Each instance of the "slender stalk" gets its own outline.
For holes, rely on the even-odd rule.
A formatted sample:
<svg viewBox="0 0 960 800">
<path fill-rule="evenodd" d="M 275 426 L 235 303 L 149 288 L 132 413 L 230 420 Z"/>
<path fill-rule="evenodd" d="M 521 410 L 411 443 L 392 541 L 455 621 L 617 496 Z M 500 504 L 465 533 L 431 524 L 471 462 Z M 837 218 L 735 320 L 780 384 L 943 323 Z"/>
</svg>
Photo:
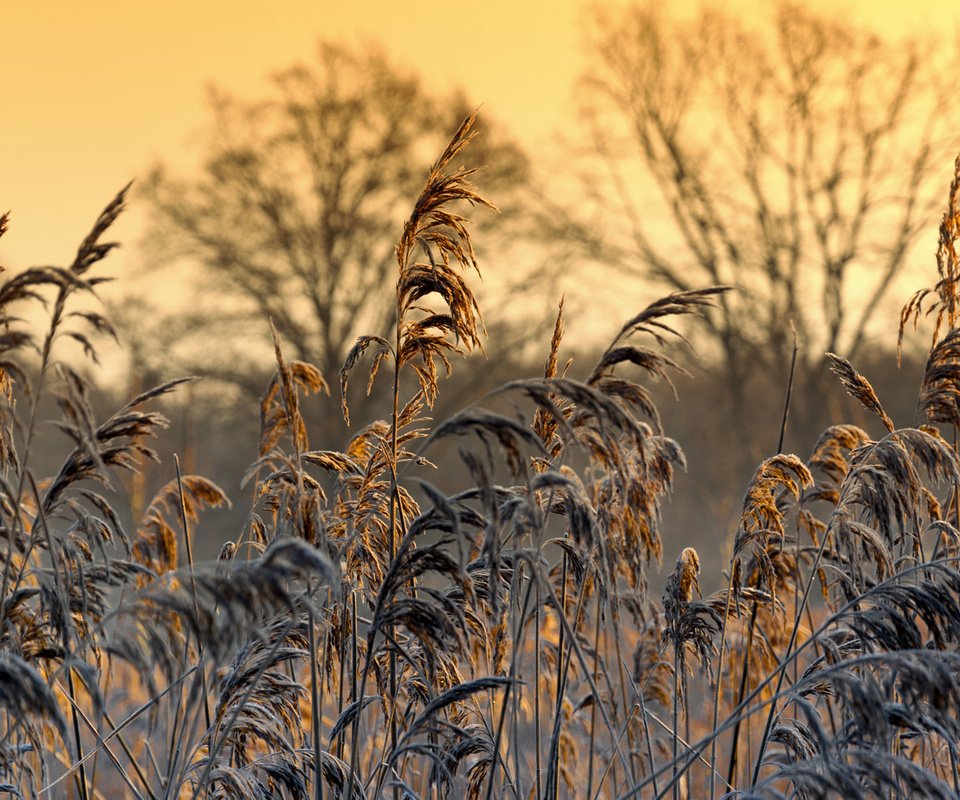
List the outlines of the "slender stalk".
<svg viewBox="0 0 960 800">
<path fill-rule="evenodd" d="M 586 797 L 591 799 L 593 792 L 593 777 L 596 728 L 596 710 L 601 701 L 600 696 L 594 695 L 591 707 L 588 766 L 588 780 Z M 601 624 L 601 604 L 600 599 L 598 595 L 595 619 L 593 675 L 595 683 L 597 678 Z"/>
<path fill-rule="evenodd" d="M 751 605 L 750 618 L 749 618 L 747 639 L 737 695 L 737 706 L 741 703 L 746 693 L 750 671 L 751 656 L 754 640 L 756 619 L 759 606 L 755 600 Z M 739 750 L 738 745 L 742 719 L 738 718 L 733 730 L 732 737 L 731 751 L 728 765 L 727 776 L 728 783 L 733 784 L 737 767 Z M 718 720 L 715 717 L 714 723 L 715 727 Z"/>
<path fill-rule="evenodd" d="M 535 733 L 535 762 L 536 800 L 541 800 L 542 796 L 542 775 L 541 752 L 542 748 L 541 729 L 540 684 L 541 634 L 541 612 L 542 606 L 540 582 L 540 568 L 538 562 L 536 576 L 535 650 L 534 671 L 534 711 Z"/>
<path fill-rule="evenodd" d="M 316 724 L 318 728 L 317 739 L 319 743 L 319 765 L 316 771 L 317 779 L 320 783 L 319 796 L 319 800 L 324 800 L 325 789 L 323 779 L 323 743 L 322 735 L 323 713 L 325 698 L 325 682 L 323 678 L 323 667 L 327 664 L 330 633 L 329 628 L 325 628 L 324 633 L 323 658 L 319 675 L 319 713 Z M 330 599 L 330 593 L 328 589 L 327 603 L 329 607 Z"/>
<path fill-rule="evenodd" d="M 353 638 L 351 680 L 351 701 L 354 702 L 361 698 L 358 692 L 358 659 L 359 654 L 358 650 L 359 646 L 358 631 L 358 609 L 357 592 L 355 589 L 351 594 L 351 609 Z"/>
<path fill-rule="evenodd" d="M 347 628 L 346 624 L 341 624 L 341 634 L 338 648 L 337 703 L 337 719 L 342 714 L 344 707 L 345 676 L 346 672 L 345 666 L 348 661 L 346 650 L 346 634 Z M 342 761 L 345 736 L 339 736 L 337 740 L 337 758 Z M 340 604 L 342 619 L 346 620 L 348 611 L 345 598 L 344 602 Z M 356 658 L 354 649 L 353 660 L 355 665 Z M 356 673 L 355 666 L 352 671 Z"/>
<path fill-rule="evenodd" d="M 725 651 L 726 635 L 729 617 L 732 591 L 732 571 L 728 583 L 724 606 L 724 610 L 720 635 L 720 643 L 717 663 L 712 724 L 715 730 L 719 720 L 719 713 L 722 697 L 722 681 Z M 715 781 L 717 749 L 717 741 L 714 740 L 711 745 L 710 762 L 711 767 L 710 784 L 710 800 L 714 800 L 716 791 Z M 758 606 L 754 602 L 754 610 Z"/>
<path fill-rule="evenodd" d="M 777 454 L 782 453 L 788 422 L 789 413 L 795 377 L 795 372 L 798 349 L 798 344 L 795 326 L 791 323 L 793 338 L 793 347 L 791 357 L 791 361 L 785 397 L 777 448 Z"/>
<path fill-rule="evenodd" d="M 322 702 L 319 693 L 323 688 L 318 686 L 318 678 L 317 659 L 318 655 L 316 637 L 316 622 L 312 603 L 308 608 L 310 663 L 310 684 L 313 756 L 315 780 L 314 793 L 316 800 L 323 800 L 322 758 L 321 727 Z M 324 653 L 326 649 L 327 634 L 325 630 L 324 637 Z M 307 595 L 313 595 L 310 589 Z"/>
<path fill-rule="evenodd" d="M 628 719 L 634 715 L 636 707 L 639 707 L 641 712 L 641 724 L 643 725 L 645 749 L 651 774 L 655 771 L 655 761 L 653 751 L 652 737 L 650 733 L 650 727 L 647 721 L 647 711 L 643 695 L 646 685 L 646 678 L 643 685 L 637 686 L 635 682 L 631 679 L 630 683 L 638 700 L 631 709 L 630 716 Z M 657 780 L 654 777 L 653 786 L 654 795 L 659 793 Z M 625 673 L 625 666 L 621 656 L 621 670 Z"/>
<path fill-rule="evenodd" d="M 672 753 L 673 775 L 673 794 L 674 800 L 679 800 L 679 756 L 678 752 L 679 746 L 679 713 L 680 693 L 679 678 L 681 667 L 681 647 L 674 638 L 673 690 L 673 714 Z"/>
<path fill-rule="evenodd" d="M 795 325 L 791 323 L 793 342 L 790 366 L 778 439 L 777 454 L 782 453 L 784 445 L 795 378 L 798 344 Z M 754 600 L 751 604 L 749 620 L 747 628 L 747 641 L 743 667 L 735 705 L 740 705 L 746 693 L 749 678 L 751 656 L 753 647 L 755 628 L 759 607 L 758 601 Z M 725 635 L 729 605 L 729 594 L 724 617 L 723 632 L 721 639 L 721 656 L 719 661 L 713 725 L 717 726 L 722 685 L 723 661 L 722 655 L 725 642 Z M 727 774 L 727 782 L 733 785 L 737 766 L 740 723 L 739 718 L 733 730 L 730 756 Z M 716 754 L 716 740 L 711 746 L 711 763 L 715 768 Z M 711 781 L 711 800 L 715 797 L 715 787 Z M 796 592 L 794 598 L 796 604 Z"/>
<path fill-rule="evenodd" d="M 193 584 L 194 562 L 190 532 L 187 520 L 186 505 L 179 456 L 174 454 L 175 467 L 178 492 L 178 507 L 188 562 L 188 567 L 191 583 L 191 591 L 195 616 L 199 621 L 199 609 L 197 595 Z M 198 652 L 198 662 L 205 724 L 207 729 L 211 729 L 211 720 L 205 670 L 203 663 L 203 648 L 199 640 L 197 644 Z"/>
<path fill-rule="evenodd" d="M 954 506 L 954 525 L 960 531 L 960 482 L 954 486 L 953 498 Z M 960 429 L 957 424 L 953 424 L 953 449 L 959 460 L 960 458 Z"/>
<path fill-rule="evenodd" d="M 521 754 L 519 726 L 521 691 L 514 691 L 512 695 L 511 716 L 511 730 L 512 748 L 514 759 L 514 773 L 517 784 L 514 790 L 515 795 L 519 798 L 524 796 L 520 758 Z M 518 662 L 516 678 L 522 687 L 519 664 L 522 664 L 523 648 L 522 638 L 526 613 L 526 606 L 519 615 L 513 614 L 515 620 L 512 641 L 512 651 Z M 520 569 L 514 571 L 511 583 L 511 596 L 518 596 L 518 586 L 523 584 L 525 563 L 520 565 Z M 532 592 L 532 578 L 527 580 L 527 591 L 525 595 L 528 604 Z M 513 609 L 512 602 L 509 608 Z"/>
<path fill-rule="evenodd" d="M 608 608 L 614 632 L 614 646 L 619 669 L 620 681 L 621 700 L 625 712 L 629 705 L 627 698 L 627 691 L 628 677 L 624 665 L 621 642 L 622 638 L 621 631 L 621 623 L 619 611 L 616 607 Z M 628 760 L 629 770 L 627 775 L 633 782 L 637 779 L 633 756 L 635 749 L 632 729 L 629 725 L 626 730 L 627 750 L 631 755 Z M 614 766 L 614 783 L 616 783 L 616 774 Z M 615 705 L 613 709 L 615 715 L 616 710 Z M 606 631 L 604 637 L 606 638 Z"/>
<path fill-rule="evenodd" d="M 83 749 L 75 693 L 72 668 L 68 666 L 67 671 L 67 681 L 68 695 L 71 702 L 71 713 L 73 730 L 78 759 L 83 762 Z M 82 763 L 77 773 L 77 779 L 80 795 L 83 800 L 88 800 L 89 796 L 85 768 Z"/>
<path fill-rule="evenodd" d="M 564 690 L 564 652 L 565 626 L 561 623 L 558 639 L 558 655 L 554 717 L 554 729 L 551 739 L 551 751 L 548 766 L 548 790 L 552 784 L 553 796 L 550 800 L 557 800 L 559 791 L 559 781 L 557 777 L 556 755 L 554 751 L 561 721 L 562 701 Z M 567 588 L 567 573 L 568 565 L 566 551 L 562 557 L 560 602 L 558 610 L 560 617 L 565 619 Z"/>
<path fill-rule="evenodd" d="M 400 502 L 396 471 L 398 456 L 398 433 L 399 411 L 400 376 L 401 367 L 400 360 L 402 333 L 402 320 L 399 293 L 397 297 L 395 340 L 394 347 L 390 455 L 390 465 L 392 476 L 391 485 L 389 531 L 389 555 L 391 568 L 396 557 L 398 537 L 397 522 L 398 506 Z M 391 709 L 390 720 L 390 740 L 391 752 L 396 750 L 398 739 L 398 725 L 395 710 L 397 702 L 397 663 L 395 650 L 391 647 L 389 654 L 389 688 Z M 399 787 L 395 785 L 393 789 L 394 800 L 400 800 Z M 388 632 L 392 640 L 396 634 L 392 623 Z"/>
<path fill-rule="evenodd" d="M 493 762 L 490 767 L 488 778 L 487 789 L 485 795 L 486 800 L 492 800 L 495 780 L 496 766 L 499 761 L 508 770 L 500 754 L 500 748 L 509 699 L 513 685 L 516 681 L 516 673 L 519 663 L 519 648 L 514 648 L 511 659 L 510 674 L 511 680 L 505 685 L 503 698 L 493 746 Z M 522 607 L 521 618 L 525 616 L 532 593 L 532 584 L 528 583 Z"/>
</svg>

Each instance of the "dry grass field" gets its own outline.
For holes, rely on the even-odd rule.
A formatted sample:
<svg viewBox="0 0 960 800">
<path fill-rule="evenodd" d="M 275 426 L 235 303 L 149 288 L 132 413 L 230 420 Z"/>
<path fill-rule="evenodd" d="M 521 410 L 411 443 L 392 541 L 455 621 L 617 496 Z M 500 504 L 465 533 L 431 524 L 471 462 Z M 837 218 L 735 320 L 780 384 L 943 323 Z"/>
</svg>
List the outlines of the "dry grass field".
<svg viewBox="0 0 960 800">
<path fill-rule="evenodd" d="M 217 485 L 167 464 L 174 476 L 131 527 L 119 509 L 128 473 L 154 454 L 150 446 L 166 422 L 150 405 L 185 381 L 173 381 L 137 396 L 104 421 L 95 420 L 83 371 L 61 359 L 61 341 L 72 338 L 90 355 L 110 321 L 83 308 L 99 282 L 97 264 L 113 247 L 102 240 L 124 205 L 123 192 L 103 212 L 71 265 L 3 276 L 0 346 L 0 795 L 27 798 L 221 798 L 555 800 L 562 798 L 955 798 L 960 796 L 960 456 L 960 264 L 960 160 L 940 229 L 937 283 L 909 300 L 899 325 L 932 325 L 932 345 L 914 420 L 891 420 L 867 379 L 842 357 L 830 356 L 838 380 L 877 418 L 876 437 L 855 425 L 831 425 L 803 455 L 778 453 L 759 464 L 745 492 L 728 562 L 715 594 L 701 595 L 700 558 L 690 547 L 671 565 L 662 597 L 648 589 L 663 550 L 660 509 L 686 456 L 661 425 L 648 385 L 685 369 L 665 351 L 693 319 L 725 301 L 725 286 L 668 295 L 626 321 L 591 366 L 566 361 L 562 305 L 540 377 L 519 376 L 486 400 L 438 423 L 429 418 L 447 370 L 476 368 L 460 357 L 482 348 L 484 328 L 472 288 L 476 263 L 466 209 L 489 204 L 471 184 L 469 116 L 436 162 L 396 242 L 395 333 L 359 338 L 336 377 L 288 357 L 276 335 L 276 371 L 261 399 L 259 457 L 248 469 L 243 501 L 250 511 L 214 563 L 195 563 L 192 545 L 205 508 L 228 502 Z M 346 394 L 351 381 L 393 386 L 380 420 L 354 431 L 344 450 L 324 449 L 323 431 L 307 431 L 300 408 Z M 66 436 L 61 468 L 50 476 L 35 473 L 37 431 L 51 424 Z M 451 471 L 430 461 L 441 439 L 471 480 L 451 494 L 430 481 Z M 20 305 L 45 301 L 49 326 L 36 337 L 17 316 Z M 46 397 L 56 398 L 59 417 L 42 419 Z"/>
</svg>

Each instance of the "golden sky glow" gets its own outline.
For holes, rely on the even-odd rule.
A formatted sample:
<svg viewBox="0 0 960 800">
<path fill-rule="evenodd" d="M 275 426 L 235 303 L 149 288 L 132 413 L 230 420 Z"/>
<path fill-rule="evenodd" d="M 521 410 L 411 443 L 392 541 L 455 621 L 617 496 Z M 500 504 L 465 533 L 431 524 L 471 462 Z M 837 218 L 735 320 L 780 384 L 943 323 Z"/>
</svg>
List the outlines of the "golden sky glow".
<svg viewBox="0 0 960 800">
<path fill-rule="evenodd" d="M 0 127 L 0 210 L 12 210 L 11 229 L 0 243 L 0 262 L 9 267 L 66 262 L 97 213 L 119 187 L 158 160 L 186 164 L 190 133 L 205 125 L 204 86 L 211 81 L 241 96 L 256 97 L 266 92 L 266 75 L 291 63 L 310 59 L 317 38 L 380 42 L 396 63 L 419 72 L 428 86 L 442 91 L 458 85 L 530 146 L 547 141 L 568 119 L 572 84 L 583 65 L 584 4 L 576 0 L 489 0 L 452 3 L 447 0 L 376 1 L 278 0 L 269 3 L 246 0 L 35 0 L 27 4 L 4 0 L 0 28 L 0 84 L 4 98 Z M 860 0 L 846 4 L 851 18 L 888 34 L 934 30 L 948 34 L 960 21 L 960 4 L 953 0 L 880 3 Z M 135 263 L 140 218 L 135 207 L 115 230 L 128 246 L 114 261 L 114 271 Z M 749 17 L 765 4 L 751 0 L 725 4 Z M 690 13 L 699 3 L 686 0 L 671 5 L 680 13 Z"/>
</svg>

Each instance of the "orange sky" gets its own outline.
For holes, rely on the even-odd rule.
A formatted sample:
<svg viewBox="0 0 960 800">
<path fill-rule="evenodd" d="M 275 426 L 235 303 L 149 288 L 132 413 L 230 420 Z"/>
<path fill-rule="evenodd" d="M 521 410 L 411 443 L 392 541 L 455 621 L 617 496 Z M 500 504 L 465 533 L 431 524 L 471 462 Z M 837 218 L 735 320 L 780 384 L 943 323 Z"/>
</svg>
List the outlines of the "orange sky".
<svg viewBox="0 0 960 800">
<path fill-rule="evenodd" d="M 12 210 L 12 227 L 0 243 L 0 262 L 13 269 L 38 263 L 65 263 L 100 209 L 120 186 L 160 158 L 177 165 L 187 163 L 190 134 L 205 123 L 204 86 L 212 81 L 240 95 L 262 96 L 269 72 L 310 56 L 317 37 L 381 42 L 397 63 L 416 70 L 436 90 L 462 85 L 472 100 L 506 123 L 527 145 L 543 143 L 568 120 L 571 85 L 583 65 L 584 4 L 576 0 L 460 0 L 387 0 L 312 0 L 133 0 L 33 0 L 27 4 L 5 0 L 0 28 L 0 85 L 4 101 L 0 127 L 0 210 Z M 925 0 L 924 4 L 858 0 L 847 3 L 850 17 L 886 33 L 954 30 L 960 21 L 960 4 L 953 0 Z M 127 247 L 113 258 L 112 272 L 124 271 L 135 266 L 141 218 L 135 207 L 115 229 Z M 759 0 L 727 2 L 726 6 L 751 16 L 766 4 Z M 671 4 L 680 13 L 690 13 L 699 3 L 685 0 Z"/>
</svg>

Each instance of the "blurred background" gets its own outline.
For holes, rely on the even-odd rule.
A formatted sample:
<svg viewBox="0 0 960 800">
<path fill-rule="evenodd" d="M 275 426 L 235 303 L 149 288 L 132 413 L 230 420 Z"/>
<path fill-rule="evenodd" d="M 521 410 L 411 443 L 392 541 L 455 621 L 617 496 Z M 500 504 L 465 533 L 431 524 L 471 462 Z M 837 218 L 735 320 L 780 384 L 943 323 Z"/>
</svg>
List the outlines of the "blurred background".
<svg viewBox="0 0 960 800">
<path fill-rule="evenodd" d="M 100 365 L 90 365 L 103 410 L 162 380 L 187 374 L 204 376 L 164 406 L 173 427 L 159 447 L 166 457 L 133 481 L 131 516 L 173 475 L 172 453 L 241 502 L 243 473 L 256 456 L 259 397 L 275 369 L 268 319 L 282 336 L 286 355 L 318 364 L 335 392 L 308 403 L 313 448 L 340 449 L 356 428 L 386 413 L 380 390 L 351 389 L 352 429 L 340 417 L 336 373 L 357 335 L 387 330 L 393 315 L 394 245 L 430 165 L 465 114 L 480 106 L 480 135 L 461 157 L 498 213 L 470 208 L 482 280 L 481 309 L 489 334 L 485 353 L 455 365 L 434 412 L 438 419 L 479 400 L 506 380 L 540 374 L 562 296 L 567 334 L 560 355 L 581 379 L 624 321 L 665 292 L 723 284 L 739 287 L 705 321 L 682 328 L 691 345 L 670 350 L 682 371 L 654 388 L 666 434 L 678 440 L 689 461 L 665 513 L 665 563 L 690 544 L 718 564 L 736 527 L 743 491 L 759 460 L 776 452 L 795 344 L 795 376 L 784 450 L 806 457 L 825 426 L 847 420 L 881 433 L 824 368 L 824 352 L 838 352 L 869 377 L 897 425 L 911 425 L 927 339 L 907 335 L 898 367 L 898 312 L 915 290 L 933 283 L 938 225 L 960 144 L 956 87 L 960 9 L 954 2 L 837 4 L 552 2 L 272 2 L 69 3 L 41 0 L 4 9 L 0 54 L 5 114 L 0 130 L 0 210 L 11 209 L 10 231 L 0 241 L 0 263 L 8 270 L 68 262 L 99 211 L 124 184 L 134 179 L 130 208 L 111 232 L 124 246 L 107 260 L 102 298 L 118 328 L 120 343 L 99 342 Z M 212 557 L 242 521 L 242 511 L 222 511 L 199 527 L 201 556 Z"/>
</svg>

